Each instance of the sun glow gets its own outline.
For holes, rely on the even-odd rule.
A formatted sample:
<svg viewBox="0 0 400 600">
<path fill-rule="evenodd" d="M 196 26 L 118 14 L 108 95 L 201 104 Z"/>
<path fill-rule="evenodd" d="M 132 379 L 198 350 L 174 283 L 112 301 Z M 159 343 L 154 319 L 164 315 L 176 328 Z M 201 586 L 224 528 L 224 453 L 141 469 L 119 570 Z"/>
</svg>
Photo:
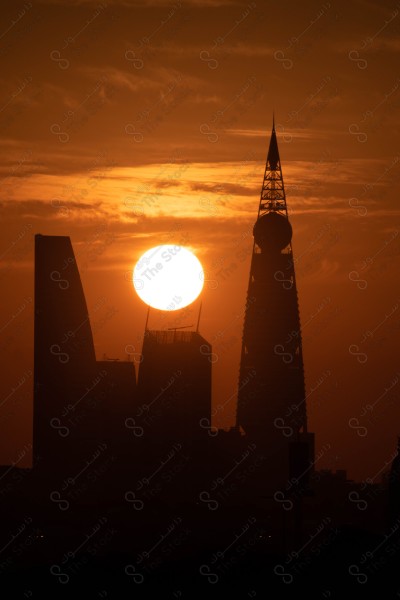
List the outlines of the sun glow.
<svg viewBox="0 0 400 600">
<path fill-rule="evenodd" d="M 204 282 L 204 273 L 201 263 L 193 253 L 184 247 L 176 245 L 162 245 L 150 249 L 142 255 L 133 270 L 133 283 L 138 296 L 148 305 L 159 310 L 170 311 L 178 310 L 191 304 L 199 295 L 202 290 Z"/>
</svg>

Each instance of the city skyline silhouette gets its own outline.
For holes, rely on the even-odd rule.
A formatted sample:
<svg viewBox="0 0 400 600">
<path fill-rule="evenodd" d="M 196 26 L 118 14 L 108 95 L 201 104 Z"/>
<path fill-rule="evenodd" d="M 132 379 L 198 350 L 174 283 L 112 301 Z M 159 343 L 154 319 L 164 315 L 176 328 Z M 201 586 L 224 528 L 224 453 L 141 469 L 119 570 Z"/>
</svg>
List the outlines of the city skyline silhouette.
<svg viewBox="0 0 400 600">
<path fill-rule="evenodd" d="M 398 17 L 388 6 L 348 4 L 344 8 L 311 2 L 306 9 L 294 5 L 289 16 L 278 9 L 267 41 L 263 27 L 270 15 L 262 6 L 210 5 L 191 0 L 168 11 L 161 0 L 152 7 L 128 6 L 117 0 L 102 8 L 89 1 L 71 6 L 61 0 L 39 1 L 16 10 L 12 2 L 3 2 L 5 26 L 0 55 L 7 76 L 1 87 L 2 175 L 3 180 L 2 281 L 9 291 L 2 299 L 2 353 L 0 462 L 9 465 L 32 440 L 33 314 L 33 234 L 71 236 L 93 324 L 96 357 L 135 358 L 141 347 L 146 309 L 132 293 L 131 274 L 134 263 L 145 250 L 160 243 L 190 244 L 206 269 L 202 328 L 220 358 L 214 368 L 213 397 L 223 404 L 237 390 L 236 369 L 240 362 L 243 312 L 252 247 L 255 197 L 258 193 L 273 108 L 285 174 L 290 217 L 295 233 L 296 284 L 302 300 L 303 347 L 310 427 L 319 432 L 316 448 L 331 444 L 338 459 L 321 458 L 324 468 L 347 469 L 350 477 L 361 481 L 373 477 L 391 457 L 397 436 L 397 387 L 391 389 L 372 416 L 368 409 L 391 384 L 397 373 L 398 294 L 395 286 L 400 242 L 396 225 L 398 171 L 396 121 L 398 94 L 395 64 Z M 154 328 L 189 325 L 198 316 L 188 312 L 153 321 Z M 235 424 L 233 402 L 215 416 L 218 428 Z M 32 464 L 30 447 L 21 464 Z M 374 449 L 367 464 L 363 457 L 368 447 Z"/>
<path fill-rule="evenodd" d="M 245 311 L 242 355 L 238 382 L 237 423 L 229 429 L 218 429 L 213 422 L 211 383 L 215 355 L 211 344 L 199 334 L 200 314 L 196 329 L 148 329 L 148 314 L 138 361 L 96 360 L 90 318 L 70 237 L 35 235 L 33 469 L 21 469 L 16 461 L 0 471 L 5 483 L 1 493 L 6 510 L 12 507 L 11 528 L 19 527 L 2 549 L 12 548 L 1 565 L 6 581 L 28 597 L 39 585 L 62 586 L 68 597 L 76 589 L 101 581 L 105 594 L 125 592 L 131 576 L 144 597 L 171 584 L 170 593 L 182 595 L 182 587 L 194 594 L 214 593 L 213 585 L 254 595 L 270 589 L 307 589 L 313 594 L 323 582 L 329 593 L 365 583 L 376 590 L 384 576 L 392 594 L 397 593 L 398 579 L 390 569 L 400 547 L 400 480 L 397 451 L 380 475 L 360 484 L 348 479 L 344 470 L 320 469 L 317 463 L 332 447 L 328 444 L 315 454 L 314 434 L 308 431 L 299 313 L 289 221 L 276 133 L 273 123 L 258 214 L 253 228 L 254 244 Z M 371 544 L 379 549 L 392 537 L 390 558 L 383 554 L 377 564 Z M 275 276 L 287 269 L 285 278 Z M 26 542 L 15 542 L 21 534 Z M 28 509 L 32 515 L 21 519 Z"/>
<path fill-rule="evenodd" d="M 6 0 L 1 7 L 0 55 L 4 76 L 0 81 L 1 277 L 0 494 L 3 516 L 0 534 L 0 572 L 4 597 L 29 598 L 48 593 L 66 599 L 82 593 L 89 598 L 162 597 L 293 597 L 304 591 L 311 598 L 399 596 L 398 568 L 400 511 L 398 335 L 399 331 L 398 128 L 400 97 L 397 64 L 400 12 L 395 4 L 351 0 L 343 6 L 317 1 L 272 8 L 263 3 L 196 0 L 146 2 L 39 0 L 17 4 Z M 166 274 L 167 258 L 176 267 L 176 248 L 187 248 L 199 260 L 181 280 L 198 300 L 178 309 L 186 294 L 167 289 L 151 310 L 138 292 Z M 152 265 L 148 253 L 156 248 L 172 248 Z"/>
</svg>

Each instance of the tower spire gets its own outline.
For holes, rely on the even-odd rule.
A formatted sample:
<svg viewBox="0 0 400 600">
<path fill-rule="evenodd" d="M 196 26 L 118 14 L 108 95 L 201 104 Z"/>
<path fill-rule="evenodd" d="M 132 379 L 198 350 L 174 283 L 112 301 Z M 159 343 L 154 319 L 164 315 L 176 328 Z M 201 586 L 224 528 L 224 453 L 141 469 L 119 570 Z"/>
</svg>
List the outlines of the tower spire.
<svg viewBox="0 0 400 600">
<path fill-rule="evenodd" d="M 258 217 L 268 212 L 274 211 L 283 212 L 287 217 L 287 210 L 285 193 L 281 165 L 275 128 L 274 113 L 273 116 L 273 122 L 271 136 L 262 186 Z"/>
<path fill-rule="evenodd" d="M 272 454 L 281 457 L 282 465 L 288 464 L 289 443 L 298 442 L 303 434 L 307 437 L 307 420 L 300 322 L 291 239 L 292 229 L 288 217 L 281 165 L 273 115 L 271 136 L 262 186 L 257 219 L 253 229 L 254 241 L 243 333 L 236 424 L 260 444 L 266 444 Z M 288 428 L 282 436 L 282 425 Z"/>
</svg>

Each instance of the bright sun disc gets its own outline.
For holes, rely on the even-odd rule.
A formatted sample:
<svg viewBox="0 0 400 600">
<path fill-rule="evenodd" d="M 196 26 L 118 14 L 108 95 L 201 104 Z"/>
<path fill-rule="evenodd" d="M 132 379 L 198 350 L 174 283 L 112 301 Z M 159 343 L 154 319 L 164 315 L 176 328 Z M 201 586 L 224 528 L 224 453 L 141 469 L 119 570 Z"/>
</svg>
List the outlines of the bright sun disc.
<svg viewBox="0 0 400 600">
<path fill-rule="evenodd" d="M 186 307 L 196 299 L 202 290 L 204 282 L 204 273 L 201 263 L 194 254 L 184 247 L 175 245 L 162 245 L 150 249 L 142 255 L 133 270 L 133 281 L 136 292 L 143 301 L 153 308 L 169 311 L 177 310 Z"/>
</svg>

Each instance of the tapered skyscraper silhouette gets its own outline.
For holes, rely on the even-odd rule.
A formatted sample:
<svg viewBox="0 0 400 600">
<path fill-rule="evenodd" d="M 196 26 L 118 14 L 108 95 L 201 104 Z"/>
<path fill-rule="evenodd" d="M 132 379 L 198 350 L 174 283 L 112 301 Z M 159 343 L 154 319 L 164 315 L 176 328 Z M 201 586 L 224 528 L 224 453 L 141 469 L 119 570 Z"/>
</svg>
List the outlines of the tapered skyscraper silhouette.
<svg viewBox="0 0 400 600">
<path fill-rule="evenodd" d="M 69 471 L 75 465 L 81 465 L 100 442 L 109 447 L 116 441 L 122 446 L 130 431 L 125 425 L 126 419 L 132 418 L 136 388 L 135 369 L 132 363 L 122 362 L 96 361 L 92 332 L 87 306 L 76 260 L 69 237 L 35 235 L 35 315 L 34 348 L 34 411 L 33 428 L 34 454 L 40 457 L 38 464 L 45 468 Z"/>
<path fill-rule="evenodd" d="M 254 240 L 244 326 L 239 381 L 237 416 L 237 425 L 253 438 L 269 444 L 272 453 L 288 443 L 300 441 L 301 433 L 307 431 L 307 423 L 301 335 L 293 253 L 291 244 L 292 230 L 288 217 L 284 185 L 275 129 L 273 125 L 262 188 L 257 220 L 253 230 Z"/>
</svg>

